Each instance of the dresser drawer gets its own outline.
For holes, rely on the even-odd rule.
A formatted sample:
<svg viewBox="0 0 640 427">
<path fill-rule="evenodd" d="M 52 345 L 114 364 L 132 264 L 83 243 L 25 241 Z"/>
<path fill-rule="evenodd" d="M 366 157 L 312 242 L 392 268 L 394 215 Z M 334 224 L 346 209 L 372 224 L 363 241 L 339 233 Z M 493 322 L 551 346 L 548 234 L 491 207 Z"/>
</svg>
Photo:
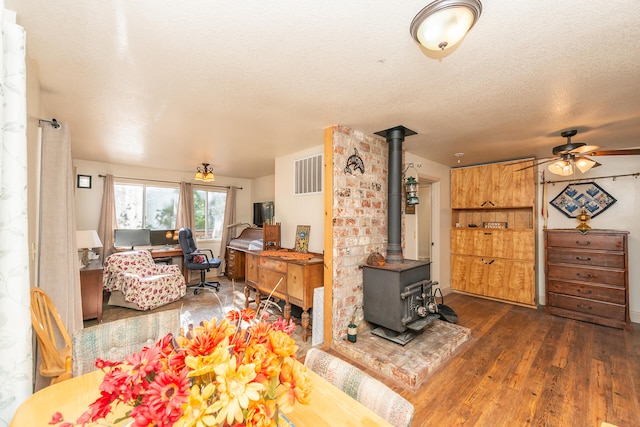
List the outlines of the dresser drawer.
<svg viewBox="0 0 640 427">
<path fill-rule="evenodd" d="M 587 251 L 578 249 L 572 249 L 556 247 L 549 247 L 547 254 L 547 261 L 550 263 L 562 263 L 582 265 L 608 267 L 625 269 L 625 258 L 624 253 Z"/>
<path fill-rule="evenodd" d="M 288 272 L 287 271 L 287 262 L 276 258 L 273 258 L 262 256 L 258 260 L 258 264 L 260 268 L 265 268 L 284 273 Z"/>
<path fill-rule="evenodd" d="M 275 271 L 268 269 L 258 268 L 258 281 L 262 287 L 270 292 L 272 290 L 277 286 L 276 292 L 281 293 L 286 295 L 287 291 L 287 278 L 286 274 Z"/>
<path fill-rule="evenodd" d="M 563 294 L 606 302 L 617 304 L 626 304 L 626 293 L 624 288 L 616 288 L 568 282 L 549 280 L 548 285 L 548 291 L 559 294 Z"/>
<path fill-rule="evenodd" d="M 583 298 L 549 292 L 548 295 L 548 303 L 550 306 L 562 308 L 599 317 L 602 317 L 621 321 L 625 321 L 625 306 L 603 302 L 595 301 Z"/>
<path fill-rule="evenodd" d="M 620 234 L 617 235 L 613 234 L 609 235 L 603 234 L 581 234 L 577 232 L 573 233 L 559 233 L 549 232 L 547 235 L 547 246 L 572 248 L 581 249 L 609 250 L 618 251 L 623 251 L 625 247 L 624 244 L 624 235 Z"/>
<path fill-rule="evenodd" d="M 625 271 L 613 269 L 591 267 L 575 266 L 568 267 L 564 265 L 547 264 L 547 277 L 550 279 L 561 279 L 592 283 L 598 283 L 625 288 Z"/>
</svg>

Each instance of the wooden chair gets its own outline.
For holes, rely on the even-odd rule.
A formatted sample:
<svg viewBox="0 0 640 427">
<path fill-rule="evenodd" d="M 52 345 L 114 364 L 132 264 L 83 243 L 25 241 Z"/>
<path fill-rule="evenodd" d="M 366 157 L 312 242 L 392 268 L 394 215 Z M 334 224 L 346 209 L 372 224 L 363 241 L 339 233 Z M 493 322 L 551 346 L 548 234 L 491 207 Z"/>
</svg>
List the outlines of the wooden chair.
<svg viewBox="0 0 640 427">
<path fill-rule="evenodd" d="M 72 344 L 71 339 L 61 318 L 50 298 L 44 291 L 36 287 L 31 287 L 31 319 L 32 325 L 35 331 L 42 359 L 39 369 L 40 374 L 45 377 L 51 377 L 51 385 L 72 377 Z M 61 337 L 63 342 L 58 343 L 58 337 Z"/>
<path fill-rule="evenodd" d="M 387 386 L 356 367 L 337 357 L 316 348 L 310 348 L 306 354 L 304 364 L 310 369 L 344 392 L 352 397 L 396 427 L 410 427 L 415 410 L 411 403 Z"/>
</svg>

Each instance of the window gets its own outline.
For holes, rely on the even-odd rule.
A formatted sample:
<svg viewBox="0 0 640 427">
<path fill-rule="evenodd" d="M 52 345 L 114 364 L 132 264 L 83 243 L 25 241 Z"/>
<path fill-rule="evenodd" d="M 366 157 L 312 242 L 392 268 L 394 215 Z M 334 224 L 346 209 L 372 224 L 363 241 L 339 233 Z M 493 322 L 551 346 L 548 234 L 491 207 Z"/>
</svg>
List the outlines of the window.
<svg viewBox="0 0 640 427">
<path fill-rule="evenodd" d="M 115 193 L 115 202 L 117 229 L 135 229 L 146 228 L 154 230 L 160 230 L 175 229 L 179 191 L 178 187 L 165 187 L 136 184 L 129 184 L 115 183 L 114 187 Z"/>
<path fill-rule="evenodd" d="M 221 240 L 226 202 L 226 192 L 197 189 L 193 193 L 194 199 L 194 209 L 195 223 L 194 238 L 201 240 Z"/>
</svg>

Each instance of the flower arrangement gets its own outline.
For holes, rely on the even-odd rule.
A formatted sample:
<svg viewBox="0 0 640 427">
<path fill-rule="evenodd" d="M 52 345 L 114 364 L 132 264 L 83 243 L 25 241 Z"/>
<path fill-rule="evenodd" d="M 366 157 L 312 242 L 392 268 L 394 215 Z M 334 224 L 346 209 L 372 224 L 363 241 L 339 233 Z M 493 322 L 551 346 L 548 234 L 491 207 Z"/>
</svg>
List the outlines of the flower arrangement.
<svg viewBox="0 0 640 427">
<path fill-rule="evenodd" d="M 280 319 L 270 324 L 265 320 L 256 320 L 255 310 L 232 310 L 220 323 L 214 318 L 178 337 L 169 334 L 155 344 L 127 357 L 124 362 L 113 362 L 97 359 L 96 366 L 106 372 L 100 387 L 100 397 L 76 420 L 76 424 L 64 422 L 61 413 L 55 413 L 50 424 L 57 424 L 61 427 L 83 426 L 106 418 L 118 404 L 130 406 L 126 414 L 134 427 L 150 426 L 199 427 L 210 426 L 223 427 L 276 427 L 277 412 L 289 413 L 297 402 L 308 405 L 312 388 L 304 365 L 295 361 L 297 346 L 290 335 L 296 324 Z"/>
</svg>

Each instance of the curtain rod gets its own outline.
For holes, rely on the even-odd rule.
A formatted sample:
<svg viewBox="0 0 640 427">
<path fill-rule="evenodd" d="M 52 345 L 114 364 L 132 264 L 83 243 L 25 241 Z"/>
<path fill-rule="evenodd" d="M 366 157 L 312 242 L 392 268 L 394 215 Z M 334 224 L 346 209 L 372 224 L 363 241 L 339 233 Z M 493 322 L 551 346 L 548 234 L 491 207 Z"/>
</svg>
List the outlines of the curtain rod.
<svg viewBox="0 0 640 427">
<path fill-rule="evenodd" d="M 114 178 L 125 179 L 144 181 L 156 182 L 165 183 L 173 183 L 173 184 L 177 183 L 179 184 L 181 182 L 174 181 L 162 180 L 142 178 L 137 178 L 118 176 L 114 176 Z M 220 188 L 224 188 L 228 189 L 232 187 L 230 186 L 226 186 L 210 184 L 198 184 L 196 185 L 201 185 Z M 99 173 L 98 177 L 103 178 L 107 176 Z M 241 190 L 244 188 L 242 187 L 236 187 L 237 189 Z"/>
<path fill-rule="evenodd" d="M 611 178 L 615 180 L 616 178 L 621 177 L 633 176 L 637 179 L 640 174 L 640 171 L 635 173 L 626 174 L 612 175 L 599 177 L 587 178 L 569 179 L 554 181 L 542 181 L 541 184 L 552 184 L 566 182 L 573 182 L 590 181 L 598 179 L 604 179 Z"/>
</svg>

